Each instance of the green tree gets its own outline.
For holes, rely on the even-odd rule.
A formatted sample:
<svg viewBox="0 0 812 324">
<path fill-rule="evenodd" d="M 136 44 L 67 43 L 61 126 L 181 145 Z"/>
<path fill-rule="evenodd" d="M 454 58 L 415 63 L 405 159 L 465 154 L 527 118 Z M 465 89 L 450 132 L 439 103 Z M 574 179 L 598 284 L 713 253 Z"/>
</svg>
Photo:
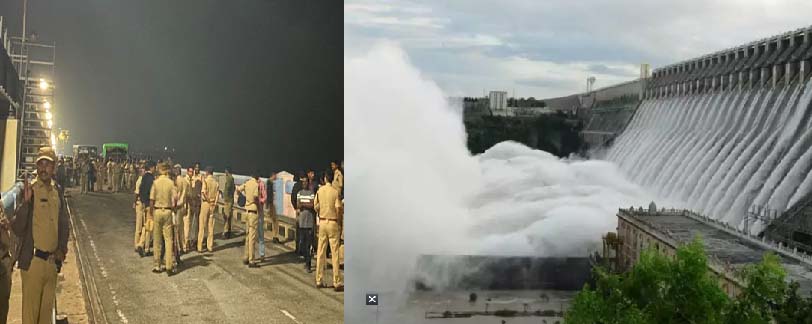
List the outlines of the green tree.
<svg viewBox="0 0 812 324">
<path fill-rule="evenodd" d="M 641 253 L 640 260 L 631 271 L 623 274 L 610 274 L 602 269 L 596 270 L 596 289 L 584 288 L 574 300 L 572 308 L 566 315 L 567 323 L 624 323 L 633 321 L 640 323 L 723 323 L 721 310 L 726 308 L 729 300 L 718 284 L 717 278 L 708 271 L 707 259 L 701 240 L 697 239 L 679 248 L 674 258 L 670 258 L 650 249 Z"/>
<path fill-rule="evenodd" d="M 717 276 L 708 270 L 707 259 L 700 238 L 691 243 L 679 248 L 674 258 L 668 258 L 653 250 L 647 250 L 642 253 L 639 261 L 630 272 L 619 274 L 611 274 L 600 268 L 595 270 L 596 284 L 594 290 L 587 285 L 576 297 L 571 308 L 566 315 L 567 323 L 715 323 L 738 324 L 797 323 L 812 323 L 812 299 L 799 296 L 798 283 L 786 284 L 786 273 L 781 264 L 779 257 L 771 253 L 765 254 L 761 262 L 749 265 L 740 270 L 737 275 L 746 286 L 735 299 L 730 299 L 719 287 Z"/>
</svg>

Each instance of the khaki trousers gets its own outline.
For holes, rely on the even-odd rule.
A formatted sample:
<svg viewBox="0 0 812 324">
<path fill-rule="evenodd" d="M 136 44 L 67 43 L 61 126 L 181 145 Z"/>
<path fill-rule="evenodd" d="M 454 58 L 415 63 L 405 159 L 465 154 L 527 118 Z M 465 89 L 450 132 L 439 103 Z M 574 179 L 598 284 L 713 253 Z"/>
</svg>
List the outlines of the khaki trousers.
<svg viewBox="0 0 812 324">
<path fill-rule="evenodd" d="M 145 209 L 143 205 L 140 200 L 136 202 L 135 213 L 135 225 L 134 244 L 137 249 L 141 245 L 141 237 L 143 229 L 144 221 L 146 217 Z"/>
<path fill-rule="evenodd" d="M 258 215 L 254 212 L 248 213 L 244 213 L 246 222 L 246 235 L 245 252 L 243 260 L 246 260 L 250 263 L 255 260 L 257 237 Z"/>
<path fill-rule="evenodd" d="M 233 202 L 226 202 L 225 201 L 223 210 L 224 216 L 224 228 L 223 233 L 227 233 L 232 231 L 232 229 L 233 209 Z"/>
<path fill-rule="evenodd" d="M 209 251 L 213 251 L 214 239 L 213 241 L 214 231 L 213 227 L 214 225 L 214 212 L 216 208 L 215 204 L 207 202 L 203 202 L 201 205 L 199 220 L 197 248 L 199 252 L 203 250 L 204 235 L 206 238 L 206 246 Z"/>
<path fill-rule="evenodd" d="M 151 242 L 153 238 L 153 234 L 154 220 L 151 221 L 147 219 L 147 214 L 149 213 L 150 207 L 148 206 L 143 206 L 144 212 L 143 222 L 140 240 L 138 246 L 143 248 L 145 252 L 149 250 L 151 245 Z"/>
<path fill-rule="evenodd" d="M 339 235 L 340 235 L 338 223 L 333 220 L 326 221 L 321 219 L 319 223 L 317 257 L 316 272 L 316 284 L 322 284 L 326 259 L 326 249 L 328 241 L 332 252 L 332 263 L 333 283 L 335 287 L 343 286 L 339 265 Z"/>
<path fill-rule="evenodd" d="M 154 213 L 154 222 L 153 237 L 154 243 L 153 260 L 154 268 L 159 269 L 161 262 L 162 249 L 166 249 L 164 254 L 165 258 L 165 268 L 169 270 L 173 269 L 174 256 L 173 249 L 173 237 L 172 233 L 173 229 L 172 222 L 172 214 L 171 210 L 165 209 L 156 209 Z M 164 241 L 167 244 L 164 246 Z"/>
<path fill-rule="evenodd" d="M 183 242 L 184 250 L 187 251 L 191 249 L 189 245 L 192 238 L 195 237 L 194 233 L 198 215 L 200 207 L 196 202 L 192 201 L 192 202 L 187 203 L 187 213 L 184 217 L 184 235 L 185 241 Z"/>
<path fill-rule="evenodd" d="M 31 261 L 29 269 L 21 271 L 22 287 L 23 292 L 22 303 L 22 323 L 27 324 L 46 324 L 52 322 L 52 313 L 56 296 L 56 289 L 57 273 L 55 264 L 52 257 L 49 262 L 38 257 L 34 256 Z"/>
</svg>

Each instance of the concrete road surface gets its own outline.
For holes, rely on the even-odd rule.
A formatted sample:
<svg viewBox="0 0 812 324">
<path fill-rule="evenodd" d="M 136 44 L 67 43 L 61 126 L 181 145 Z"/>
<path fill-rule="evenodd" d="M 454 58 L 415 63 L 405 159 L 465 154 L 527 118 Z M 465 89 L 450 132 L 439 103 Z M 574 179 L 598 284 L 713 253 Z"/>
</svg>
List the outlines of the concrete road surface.
<svg viewBox="0 0 812 324">
<path fill-rule="evenodd" d="M 299 260 L 294 254 L 266 240 L 266 258 L 261 268 L 250 269 L 242 264 L 243 236 L 225 240 L 221 239 L 222 222 L 215 224 L 216 247 L 213 253 L 188 253 L 182 256 L 183 263 L 178 274 L 172 277 L 151 272 L 152 256 L 140 258 L 133 248 L 134 212 L 132 208 L 133 194 L 91 193 L 84 195 L 72 190 L 70 203 L 83 266 L 84 283 L 88 291 L 90 313 L 95 313 L 99 323 L 343 323 L 343 294 L 329 289 L 315 289 L 314 284 L 315 271 L 308 275 Z M 327 285 L 332 285 L 329 266 L 325 274 Z"/>
</svg>

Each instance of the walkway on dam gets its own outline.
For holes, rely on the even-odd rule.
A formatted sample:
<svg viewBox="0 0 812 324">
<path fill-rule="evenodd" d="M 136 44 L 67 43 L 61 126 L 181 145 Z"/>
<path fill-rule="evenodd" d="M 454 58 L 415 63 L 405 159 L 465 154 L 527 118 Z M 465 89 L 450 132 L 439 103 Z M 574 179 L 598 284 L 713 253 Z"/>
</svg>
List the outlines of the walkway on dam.
<svg viewBox="0 0 812 324">
<path fill-rule="evenodd" d="M 77 190 L 69 189 L 70 195 L 69 202 L 89 293 L 89 302 L 99 323 L 343 323 L 343 294 L 329 289 L 315 289 L 315 271 L 309 275 L 288 247 L 272 244 L 266 238 L 266 258 L 260 268 L 252 269 L 242 265 L 244 235 L 240 232 L 237 237 L 227 240 L 221 238 L 222 219 L 217 219 L 215 226 L 215 250 L 212 254 L 192 252 L 183 255 L 179 273 L 171 277 L 150 272 L 153 260 L 151 256 L 140 258 L 133 250 L 134 212 L 132 208 L 132 195 L 121 193 L 97 193 L 79 194 Z M 325 272 L 325 284 L 332 285 L 329 266 Z"/>
</svg>

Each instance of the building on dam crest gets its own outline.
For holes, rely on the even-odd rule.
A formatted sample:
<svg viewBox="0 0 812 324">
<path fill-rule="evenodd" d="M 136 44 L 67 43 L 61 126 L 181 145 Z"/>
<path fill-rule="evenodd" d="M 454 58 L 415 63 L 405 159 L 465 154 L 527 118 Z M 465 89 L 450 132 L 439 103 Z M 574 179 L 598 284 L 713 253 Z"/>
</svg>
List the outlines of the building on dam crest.
<svg viewBox="0 0 812 324">
<path fill-rule="evenodd" d="M 658 209 L 652 204 L 649 209 L 638 208 L 620 209 L 617 214 L 618 220 L 617 234 L 611 233 L 606 237 L 617 237 L 615 256 L 616 265 L 620 270 L 629 269 L 638 261 L 641 251 L 651 248 L 667 256 L 674 256 L 677 248 L 683 244 L 693 241 L 695 237 L 700 236 L 708 256 L 709 270 L 718 275 L 721 287 L 729 296 L 735 296 L 741 291 L 743 284 L 736 275 L 737 270 L 749 264 L 760 262 L 765 253 L 772 252 L 780 257 L 783 266 L 787 272 L 787 280 L 799 282 L 801 294 L 807 296 L 812 295 L 812 256 L 773 242 L 739 231 L 725 223 L 719 222 L 688 210 L 676 209 Z"/>
</svg>

